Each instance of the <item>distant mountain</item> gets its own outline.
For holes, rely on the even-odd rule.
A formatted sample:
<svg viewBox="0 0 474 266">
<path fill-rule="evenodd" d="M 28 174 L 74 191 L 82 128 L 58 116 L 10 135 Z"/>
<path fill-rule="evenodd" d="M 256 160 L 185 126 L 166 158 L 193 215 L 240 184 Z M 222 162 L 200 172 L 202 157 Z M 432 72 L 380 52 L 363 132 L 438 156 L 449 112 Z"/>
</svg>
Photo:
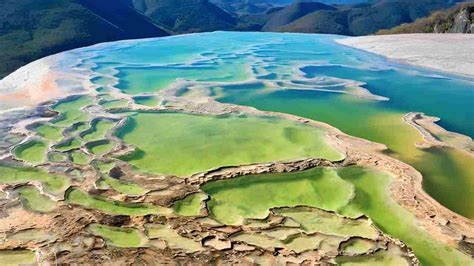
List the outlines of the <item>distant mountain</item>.
<svg viewBox="0 0 474 266">
<path fill-rule="evenodd" d="M 346 35 L 355 35 L 350 29 L 348 21 L 348 15 L 349 11 L 331 10 L 322 10 L 315 12 L 311 13 L 303 17 L 285 25 L 279 27 L 274 31 L 287 32 L 317 33 L 333 34 Z"/>
<path fill-rule="evenodd" d="M 262 29 L 264 31 L 276 31 L 281 27 L 286 25 L 308 14 L 321 10 L 336 10 L 335 7 L 315 2 L 298 2 L 288 6 L 285 8 L 272 13 L 268 20 L 265 24 Z"/>
<path fill-rule="evenodd" d="M 168 35 L 168 33 L 152 23 L 148 18 L 114 0 L 103 0 L 99 1 L 87 0 L 80 1 L 66 0 L 1 0 L 0 5 L 0 42 L 1 46 L 0 53 L 0 77 L 4 76 L 12 71 L 33 60 L 52 54 L 66 50 L 102 42 L 126 39 Z"/>
<path fill-rule="evenodd" d="M 474 3 L 468 3 L 464 4 L 460 4 L 449 9 L 435 12 L 427 17 L 421 18 L 412 23 L 403 24 L 388 30 L 382 30 L 376 33 L 379 34 L 392 34 L 415 33 L 469 33 L 474 34 Z"/>
<path fill-rule="evenodd" d="M 323 8 L 308 12 L 303 11 L 297 14 L 305 14 L 302 16 L 293 16 L 295 4 L 286 7 L 278 11 L 274 17 L 270 17 L 262 26 L 262 30 L 267 31 L 301 32 L 314 33 L 326 33 L 350 35 L 365 35 L 374 33 L 382 29 L 388 29 L 403 23 L 408 23 L 412 22 L 418 18 L 428 15 L 435 10 L 446 8 L 452 5 L 452 0 L 383 0 L 360 4 L 349 7 L 345 6 L 338 6 L 337 9 Z M 284 18 L 283 23 L 275 24 L 273 20 L 280 20 L 279 17 Z M 294 18 L 293 20 L 287 18 Z"/>
<path fill-rule="evenodd" d="M 265 12 L 269 9 L 278 6 L 285 5 L 287 4 L 279 4 L 278 1 L 272 2 L 264 0 L 210 0 L 210 2 L 216 5 L 229 13 L 241 15 L 246 14 L 256 14 Z"/>
<path fill-rule="evenodd" d="M 128 0 L 134 8 L 154 21 L 154 22 L 164 26 L 174 32 L 178 33 L 197 32 L 221 30 L 231 30 L 236 26 L 237 20 L 232 15 L 206 0 Z"/>
<path fill-rule="evenodd" d="M 225 10 L 232 13 L 241 15 L 263 13 L 267 11 L 272 8 L 278 7 L 282 7 L 290 5 L 294 3 L 301 2 L 318 2 L 329 5 L 349 5 L 363 3 L 369 0 L 209 0 L 213 3 Z"/>
</svg>

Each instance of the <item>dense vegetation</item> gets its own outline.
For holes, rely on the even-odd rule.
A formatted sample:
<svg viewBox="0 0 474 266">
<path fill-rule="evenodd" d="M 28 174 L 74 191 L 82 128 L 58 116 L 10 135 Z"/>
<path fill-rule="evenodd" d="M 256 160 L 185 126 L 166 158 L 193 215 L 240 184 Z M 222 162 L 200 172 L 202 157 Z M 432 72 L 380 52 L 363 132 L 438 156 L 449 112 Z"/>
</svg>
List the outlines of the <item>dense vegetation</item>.
<svg viewBox="0 0 474 266">
<path fill-rule="evenodd" d="M 474 33 L 474 2 L 469 4 L 463 4 L 444 10 L 435 12 L 427 17 L 421 18 L 412 23 L 406 23 L 388 30 L 381 30 L 376 34 L 391 34 L 414 33 L 445 33 L 449 32 L 456 33 Z"/>
<path fill-rule="evenodd" d="M 268 31 L 301 32 L 316 33 L 326 33 L 352 35 L 365 35 L 374 33 L 381 29 L 388 29 L 401 24 L 412 22 L 418 18 L 428 15 L 434 10 L 445 8 L 451 5 L 451 2 L 446 0 L 385 0 L 351 6 L 338 6 L 336 10 L 331 10 L 326 8 L 305 14 L 306 7 L 300 3 L 293 4 L 272 14 L 262 28 Z M 292 14 L 298 13 L 302 16 L 293 16 L 294 19 L 288 23 L 285 19 L 289 13 Z M 275 23 L 274 20 L 281 20 L 283 25 Z"/>
<path fill-rule="evenodd" d="M 349 5 L 367 2 L 367 0 L 306 0 L 302 1 L 286 0 L 210 0 L 210 2 L 215 4 L 221 8 L 229 12 L 237 14 L 249 14 L 262 13 L 272 8 L 280 7 L 289 5 L 295 2 L 317 2 L 330 5 Z"/>
<path fill-rule="evenodd" d="M 70 49 L 107 41 L 130 38 L 138 38 L 167 35 L 167 33 L 151 23 L 143 16 L 132 10 L 128 10 L 128 16 L 121 21 L 114 20 L 110 17 L 104 18 L 77 2 L 70 0 L 2 0 L 0 4 L 0 62 L 0 78 L 29 62 L 47 55 Z M 107 5 L 111 13 L 121 14 L 126 8 L 121 9 L 119 5 Z"/>
<path fill-rule="evenodd" d="M 299 2 L 301 3 L 296 3 L 289 6 L 285 8 L 273 13 L 265 24 L 262 29 L 264 31 L 273 31 L 279 29 L 279 28 L 288 24 L 308 14 L 322 10 L 336 10 L 335 7 L 315 2 Z"/>
<path fill-rule="evenodd" d="M 236 24 L 236 20 L 233 16 L 206 0 L 126 0 L 137 10 L 150 18 L 156 23 L 163 25 L 172 31 L 178 33 L 197 32 L 221 30 L 230 30 L 234 28 Z"/>
</svg>

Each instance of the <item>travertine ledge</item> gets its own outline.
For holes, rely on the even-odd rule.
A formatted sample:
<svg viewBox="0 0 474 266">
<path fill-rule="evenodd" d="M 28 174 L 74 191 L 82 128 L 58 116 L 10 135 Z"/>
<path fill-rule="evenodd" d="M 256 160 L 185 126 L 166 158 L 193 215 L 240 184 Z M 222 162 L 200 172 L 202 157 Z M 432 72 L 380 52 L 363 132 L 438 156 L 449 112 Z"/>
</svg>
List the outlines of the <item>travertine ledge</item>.
<svg viewBox="0 0 474 266">
<path fill-rule="evenodd" d="M 379 54 L 391 59 L 418 66 L 426 67 L 441 71 L 450 72 L 467 76 L 474 76 L 474 36 L 471 34 L 402 34 L 398 35 L 369 36 L 340 39 L 336 40 L 338 43 L 374 53 Z"/>
</svg>

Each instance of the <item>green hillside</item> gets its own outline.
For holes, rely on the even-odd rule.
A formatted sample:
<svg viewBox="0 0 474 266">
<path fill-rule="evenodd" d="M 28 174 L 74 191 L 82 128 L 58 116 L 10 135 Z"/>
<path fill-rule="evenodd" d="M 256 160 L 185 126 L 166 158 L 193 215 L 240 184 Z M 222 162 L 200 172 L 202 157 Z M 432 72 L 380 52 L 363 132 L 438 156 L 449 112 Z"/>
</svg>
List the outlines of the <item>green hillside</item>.
<svg viewBox="0 0 474 266">
<path fill-rule="evenodd" d="M 124 30 L 118 26 L 120 24 L 114 24 L 75 1 L 71 0 L 2 0 L 0 4 L 0 47 L 0 62 L 0 77 L 4 76 L 27 63 L 45 56 L 70 49 L 107 41 L 131 38 L 139 38 L 155 36 L 164 36 L 168 34 L 134 11 L 129 10 L 137 16 L 127 18 L 127 24 L 136 24 L 142 26 L 133 30 Z"/>
<path fill-rule="evenodd" d="M 421 18 L 412 23 L 408 23 L 400 25 L 388 30 L 382 30 L 376 33 L 379 34 L 392 34 L 415 33 L 474 33 L 474 3 L 467 3 L 458 5 L 449 9 L 435 12 L 427 17 Z"/>
<path fill-rule="evenodd" d="M 230 30 L 234 28 L 236 24 L 236 19 L 230 14 L 211 3 L 205 0 L 133 0 L 131 3 L 133 7 L 150 18 L 156 23 L 163 25 L 174 32 L 178 33 L 197 32 L 221 30 Z"/>
<path fill-rule="evenodd" d="M 374 1 L 370 4 L 362 4 L 350 7 L 340 5 L 336 11 L 320 10 L 315 11 L 300 17 L 288 23 L 285 19 L 288 13 L 294 13 L 293 9 L 296 4 L 289 6 L 284 9 L 280 10 L 262 26 L 263 30 L 272 31 L 319 33 L 326 33 L 350 35 L 363 35 L 372 34 L 382 29 L 388 29 L 404 23 L 409 23 L 414 21 L 418 18 L 426 16 L 435 10 L 442 9 L 451 6 L 451 1 L 445 0 L 419 0 L 415 1 L 409 0 L 387 0 L 383 1 Z M 275 20 L 279 20 L 283 22 L 277 27 L 269 26 L 269 23 L 275 25 Z"/>
</svg>

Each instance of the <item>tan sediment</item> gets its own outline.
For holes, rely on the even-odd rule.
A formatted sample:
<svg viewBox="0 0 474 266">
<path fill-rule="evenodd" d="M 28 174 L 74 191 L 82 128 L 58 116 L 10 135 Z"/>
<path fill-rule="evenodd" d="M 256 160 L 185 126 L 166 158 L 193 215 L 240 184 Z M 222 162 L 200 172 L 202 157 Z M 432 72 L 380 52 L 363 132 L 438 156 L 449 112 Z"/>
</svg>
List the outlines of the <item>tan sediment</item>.
<svg viewBox="0 0 474 266">
<path fill-rule="evenodd" d="M 18 206 L 8 210 L 3 216 L 0 220 L 0 232 L 6 232 L 13 229 L 19 231 L 30 228 L 47 228 L 52 222 L 52 217 L 46 215 L 33 213 L 26 210 Z"/>
<path fill-rule="evenodd" d="M 60 97 L 60 91 L 56 82 L 57 74 L 50 69 L 56 60 L 53 55 L 53 57 L 44 58 L 36 61 L 21 68 L 11 74 L 0 81 L 0 100 L 3 106 L 1 109 L 6 109 L 24 107 L 31 107 L 48 100 Z"/>
<path fill-rule="evenodd" d="M 89 80 L 81 75 L 70 70 L 64 70 L 56 69 L 58 63 L 62 58 L 63 54 L 56 54 L 37 60 L 22 67 L 0 80 L 0 113 L 6 111 L 16 109 L 24 109 L 30 107 L 34 107 L 41 103 L 66 97 L 72 94 L 82 93 L 86 92 L 90 93 L 91 84 Z M 68 80 L 77 83 L 78 86 L 60 86 L 57 82 L 61 80 Z"/>
<path fill-rule="evenodd" d="M 56 79 L 54 73 L 49 73 L 39 79 L 40 80 L 34 80 L 34 84 L 28 84 L 23 87 L 22 88 L 11 93 L 0 95 L 0 100 L 17 101 L 24 103 L 27 105 L 36 105 L 44 101 L 50 100 L 52 98 L 59 96 L 59 90 L 57 85 L 55 82 Z"/>
</svg>

